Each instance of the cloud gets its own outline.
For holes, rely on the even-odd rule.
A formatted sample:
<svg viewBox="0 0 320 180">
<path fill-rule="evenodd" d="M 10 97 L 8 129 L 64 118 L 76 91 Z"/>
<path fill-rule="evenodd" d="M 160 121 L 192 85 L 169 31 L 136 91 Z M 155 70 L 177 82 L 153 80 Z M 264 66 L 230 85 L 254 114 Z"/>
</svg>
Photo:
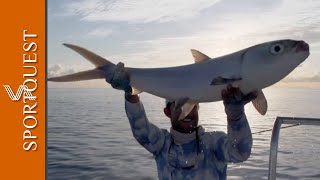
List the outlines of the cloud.
<svg viewBox="0 0 320 180">
<path fill-rule="evenodd" d="M 212 24 L 202 24 L 196 28 L 190 29 L 191 31 L 186 34 L 179 34 L 175 33 L 171 36 L 161 37 L 156 37 L 141 40 L 127 41 L 125 45 L 130 49 L 136 49 L 136 52 L 130 54 L 123 52 L 124 56 L 140 60 L 135 60 L 135 64 L 141 64 L 141 66 L 149 66 L 152 62 L 154 66 L 167 66 L 191 63 L 192 59 L 190 55 L 189 49 L 194 48 L 204 52 L 209 56 L 215 57 L 227 54 L 262 42 L 280 39 L 302 39 L 309 43 L 312 50 L 312 52 L 306 65 L 292 73 L 297 76 L 305 71 L 310 72 L 309 68 L 314 69 L 310 65 L 314 63 L 317 58 L 316 51 L 319 51 L 320 47 L 316 44 L 320 42 L 319 34 L 320 32 L 320 4 L 313 1 L 301 1 L 293 0 L 273 1 L 275 5 L 271 6 L 268 12 L 261 8 L 265 5 L 256 1 L 255 6 L 250 9 L 257 9 L 262 12 L 251 11 L 247 6 L 244 13 L 240 7 L 235 11 L 229 11 L 235 9 L 226 7 L 240 5 L 243 1 L 228 1 L 226 0 L 219 3 L 219 9 L 222 8 L 228 9 L 220 12 L 219 16 L 215 16 L 215 22 Z M 216 4 L 215 8 L 218 8 Z"/>
<path fill-rule="evenodd" d="M 176 1 L 168 0 L 141 0 L 137 1 L 127 0 L 114 0 L 110 1 L 100 0 L 92 0 L 90 1 L 80 0 L 78 1 L 73 1 L 66 5 L 64 14 L 71 16 L 80 16 L 82 20 L 87 21 L 118 21 L 134 23 L 162 22 L 175 21 L 196 16 L 203 10 L 215 4 L 221 0 L 191 0 L 187 1 L 183 0 L 174 0 Z"/>
<path fill-rule="evenodd" d="M 110 36 L 113 32 L 113 30 L 108 28 L 99 28 L 95 29 L 88 33 L 89 36 L 94 37 L 106 37 Z"/>
<path fill-rule="evenodd" d="M 103 80 L 99 79 L 100 80 L 75 81 L 77 82 L 49 82 L 48 85 L 49 88 L 102 88 L 111 87 Z M 74 65 L 70 66 L 58 64 L 53 64 L 55 65 L 50 65 L 48 68 L 48 78 L 53 77 L 69 74 L 70 74 L 85 70 L 88 69 L 83 66 L 79 65 Z"/>
<path fill-rule="evenodd" d="M 81 23 L 100 21 L 111 21 L 106 23 L 118 29 L 114 30 L 106 28 L 98 28 L 88 33 L 88 35 L 98 37 L 108 36 L 112 34 L 125 36 L 130 33 L 130 37 L 125 37 L 123 43 L 116 39 L 120 46 L 114 42 L 114 52 L 110 52 L 110 47 L 106 47 L 109 51 L 106 57 L 117 62 L 118 58 L 130 67 L 161 67 L 188 64 L 193 62 L 189 49 L 194 48 L 202 51 L 209 56 L 214 57 L 227 54 L 261 42 L 279 39 L 302 39 L 309 43 L 311 48 L 311 55 L 301 68 L 297 68 L 285 81 L 317 81 L 320 77 L 314 72 L 318 72 L 320 51 L 320 37 L 320 3 L 312 0 L 270 0 L 266 1 L 256 0 L 246 0 L 242 1 L 230 0 L 212 1 L 206 0 L 198 1 L 192 0 L 188 1 L 182 0 L 173 1 L 169 0 L 160 1 L 152 0 L 131 1 L 127 0 L 109 1 L 96 0 L 88 1 L 81 0 L 77 1 L 67 1 L 63 6 L 67 15 L 86 21 Z M 143 29 L 142 35 L 137 38 L 135 32 L 129 30 L 133 28 Z M 158 22 L 172 22 L 163 24 Z M 187 21 L 182 21 L 188 18 L 192 18 Z M 145 23 L 143 24 L 131 24 L 133 23 Z"/>
<path fill-rule="evenodd" d="M 50 65 L 48 68 L 48 76 L 49 78 L 52 77 L 64 75 L 74 73 L 78 71 L 76 68 L 69 67 L 67 68 L 66 66 L 59 64 L 53 64 L 55 65 Z"/>
</svg>

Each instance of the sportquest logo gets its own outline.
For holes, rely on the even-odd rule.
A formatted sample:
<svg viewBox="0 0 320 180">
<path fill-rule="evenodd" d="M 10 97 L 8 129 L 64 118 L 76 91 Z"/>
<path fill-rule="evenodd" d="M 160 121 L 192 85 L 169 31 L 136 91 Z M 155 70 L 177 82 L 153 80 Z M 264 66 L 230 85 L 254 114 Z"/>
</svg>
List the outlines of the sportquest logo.
<svg viewBox="0 0 320 180">
<path fill-rule="evenodd" d="M 37 38 L 37 34 L 27 33 L 27 30 L 23 30 L 23 43 L 21 48 L 23 49 L 22 59 L 21 63 L 23 68 L 23 73 L 22 75 L 23 79 L 22 83 L 15 84 L 15 86 L 11 85 L 7 85 L 11 83 L 2 84 L 7 93 L 9 98 L 14 102 L 14 106 L 18 106 L 21 110 L 20 116 L 12 116 L 12 119 L 15 121 L 19 120 L 23 126 L 23 131 L 21 135 L 23 140 L 22 147 L 24 151 L 36 151 L 38 148 L 38 135 L 36 129 L 38 125 L 38 119 L 43 120 L 43 117 L 39 115 L 38 98 L 39 93 L 38 86 L 38 81 L 37 77 L 38 71 L 37 66 L 38 60 L 38 56 L 37 49 L 38 51 Z M 12 103 L 10 106 L 13 107 Z M 20 120 L 17 118 L 21 118 Z"/>
<path fill-rule="evenodd" d="M 13 90 L 12 89 L 9 85 L 3 85 L 5 89 L 8 94 L 9 98 L 13 101 L 18 101 L 22 98 L 21 97 L 23 93 L 24 97 L 28 97 L 29 100 L 31 100 L 35 101 L 36 99 L 32 94 L 30 89 L 25 85 L 20 85 L 16 93 L 14 94 Z"/>
</svg>

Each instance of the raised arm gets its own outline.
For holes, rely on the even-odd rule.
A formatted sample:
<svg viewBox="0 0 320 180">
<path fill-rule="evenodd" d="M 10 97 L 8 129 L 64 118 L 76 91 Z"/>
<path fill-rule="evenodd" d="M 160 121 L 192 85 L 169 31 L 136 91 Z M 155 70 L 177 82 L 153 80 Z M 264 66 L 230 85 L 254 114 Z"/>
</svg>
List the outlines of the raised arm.
<svg viewBox="0 0 320 180">
<path fill-rule="evenodd" d="M 132 93 L 128 74 L 127 74 L 123 63 L 118 63 L 116 67 L 115 72 L 111 80 L 107 80 L 108 82 L 110 81 L 111 86 L 116 89 L 125 91 L 125 107 L 127 116 L 129 120 L 133 135 L 138 142 L 145 148 L 150 152 L 156 154 L 160 151 L 164 143 L 165 136 L 163 131 L 148 121 L 142 103 L 141 103 L 138 95 L 129 95 Z"/>
<path fill-rule="evenodd" d="M 243 115 L 243 116 L 240 120 L 233 122 L 228 123 L 228 133 L 226 134 L 222 132 L 216 132 L 215 135 L 214 139 L 216 139 L 216 141 L 214 145 L 214 152 L 217 159 L 221 161 L 234 162 L 234 163 L 246 161 L 250 156 L 251 152 L 252 142 L 252 138 L 251 131 L 249 126 L 245 115 Z"/>
<path fill-rule="evenodd" d="M 150 152 L 154 154 L 158 154 L 161 149 L 164 143 L 165 137 L 165 132 L 153 124 L 148 121 L 143 105 L 139 99 L 140 98 L 136 95 L 132 96 L 133 95 L 126 95 L 125 98 L 126 99 L 125 104 L 126 113 L 130 123 L 131 128 L 133 135 L 138 142 L 146 149 Z"/>
<path fill-rule="evenodd" d="M 246 117 L 244 110 L 244 105 L 251 101 L 256 97 L 256 93 L 251 93 L 245 96 L 241 93 L 239 89 L 228 86 L 227 90 L 224 90 L 222 93 L 223 98 L 225 107 L 225 111 L 227 115 L 228 129 L 227 134 L 221 132 L 216 134 L 214 149 L 215 155 L 218 160 L 230 162 L 242 162 L 248 159 L 251 153 L 252 143 L 252 137 L 251 130 Z"/>
</svg>

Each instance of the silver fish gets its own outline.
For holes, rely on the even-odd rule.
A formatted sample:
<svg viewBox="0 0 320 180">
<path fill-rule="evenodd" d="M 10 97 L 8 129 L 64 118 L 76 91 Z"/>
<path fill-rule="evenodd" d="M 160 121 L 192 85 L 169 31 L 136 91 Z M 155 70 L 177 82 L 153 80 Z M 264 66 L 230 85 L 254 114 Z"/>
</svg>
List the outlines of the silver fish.
<svg viewBox="0 0 320 180">
<path fill-rule="evenodd" d="M 215 58 L 211 58 L 197 50 L 192 49 L 191 51 L 196 63 L 182 66 L 162 68 L 126 68 L 120 63 L 116 65 L 86 49 L 75 45 L 63 44 L 75 51 L 94 64 L 96 68 L 92 70 L 77 73 L 58 77 L 49 78 L 48 81 L 62 82 L 77 81 L 93 79 L 105 79 L 109 82 L 116 76 L 125 73 L 129 77 L 132 94 L 138 94 L 142 92 L 146 92 L 172 101 L 176 101 L 178 106 L 182 108 L 182 113 L 179 119 L 183 119 L 192 109 L 196 103 L 205 102 L 212 102 L 222 100 L 221 92 L 229 84 L 240 88 L 243 93 L 247 94 L 254 91 L 258 91 L 258 97 L 252 103 L 259 113 L 263 115 L 267 112 L 267 101 L 262 91 L 262 89 L 272 85 L 284 78 L 309 56 L 309 45 L 303 41 L 289 40 L 277 40 L 256 45 L 227 55 Z"/>
</svg>

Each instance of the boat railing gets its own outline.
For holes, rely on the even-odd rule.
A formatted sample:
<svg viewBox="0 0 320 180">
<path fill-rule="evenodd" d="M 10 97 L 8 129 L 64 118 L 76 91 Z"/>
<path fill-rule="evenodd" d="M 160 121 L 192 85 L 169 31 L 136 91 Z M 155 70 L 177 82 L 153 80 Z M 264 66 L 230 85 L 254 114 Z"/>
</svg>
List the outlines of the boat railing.
<svg viewBox="0 0 320 180">
<path fill-rule="evenodd" d="M 313 118 L 293 117 L 277 117 L 275 122 L 274 125 L 272 132 L 270 147 L 269 166 L 268 180 L 275 180 L 276 178 L 277 156 L 279 138 L 281 126 L 282 124 L 301 125 L 320 125 L 320 119 L 318 118 Z"/>
</svg>

